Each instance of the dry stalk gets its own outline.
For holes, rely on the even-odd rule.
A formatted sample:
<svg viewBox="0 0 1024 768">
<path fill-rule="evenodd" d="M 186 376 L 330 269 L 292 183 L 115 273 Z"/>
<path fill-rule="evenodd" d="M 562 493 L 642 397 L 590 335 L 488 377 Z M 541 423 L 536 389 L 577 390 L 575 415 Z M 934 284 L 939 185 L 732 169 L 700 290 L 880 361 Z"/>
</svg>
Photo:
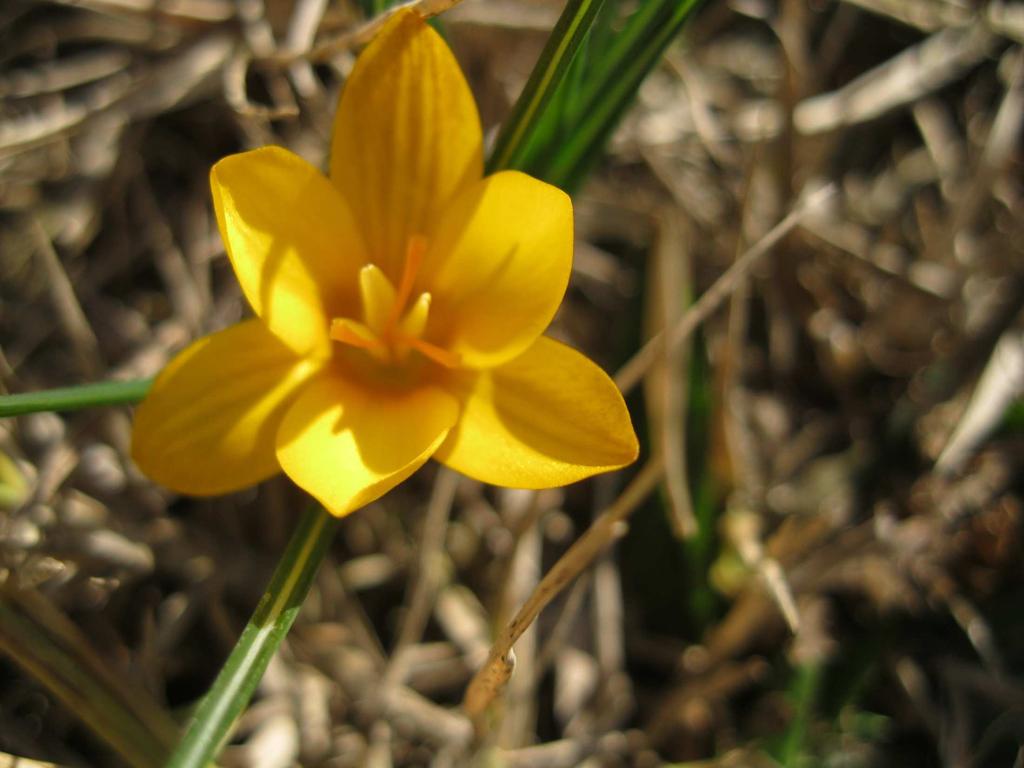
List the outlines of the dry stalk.
<svg viewBox="0 0 1024 768">
<path fill-rule="evenodd" d="M 467 689 L 463 703 L 464 710 L 475 722 L 479 731 L 480 717 L 511 677 L 515 664 L 512 647 L 548 604 L 610 545 L 621 536 L 623 522 L 653 490 L 661 479 L 665 464 L 659 455 L 650 459 L 620 496 L 569 549 L 547 573 L 495 642 L 487 660 L 471 681 Z"/>
<path fill-rule="evenodd" d="M 645 400 L 648 404 L 648 421 L 652 430 L 652 443 L 658 445 L 665 458 L 668 519 L 677 538 L 684 540 L 697 535 L 698 527 L 687 482 L 686 433 L 688 380 L 685 372 L 689 369 L 690 345 L 682 343 L 676 347 L 663 349 L 663 359 L 645 378 Z M 648 302 L 652 319 L 652 329 L 663 330 L 672 327 L 685 313 L 692 282 L 692 265 L 689 239 L 679 210 L 669 209 L 659 217 L 656 246 L 653 250 L 654 264 L 651 274 Z"/>
<path fill-rule="evenodd" d="M 310 47 L 297 50 L 285 51 L 269 57 L 268 62 L 289 66 L 299 61 L 314 62 L 327 61 L 340 53 L 367 43 L 393 14 L 405 9 L 413 9 L 422 19 L 428 19 L 450 9 L 462 0 L 409 0 L 397 4 L 385 12 L 352 29 Z"/>
<path fill-rule="evenodd" d="M 917 45 L 909 48 L 836 90 L 807 98 L 796 107 L 793 118 L 796 129 L 806 135 L 821 133 L 872 120 L 890 111 L 922 99 L 961 77 L 987 58 L 1000 41 L 981 20 L 967 26 L 943 29 Z"/>
<path fill-rule="evenodd" d="M 43 226 L 37 221 L 32 221 L 32 229 L 37 253 L 48 280 L 52 300 L 58 321 L 71 343 L 77 364 L 84 376 L 93 379 L 99 378 L 102 372 L 102 367 L 98 340 L 76 295 L 72 280 L 65 270 L 63 264 Z"/>
</svg>

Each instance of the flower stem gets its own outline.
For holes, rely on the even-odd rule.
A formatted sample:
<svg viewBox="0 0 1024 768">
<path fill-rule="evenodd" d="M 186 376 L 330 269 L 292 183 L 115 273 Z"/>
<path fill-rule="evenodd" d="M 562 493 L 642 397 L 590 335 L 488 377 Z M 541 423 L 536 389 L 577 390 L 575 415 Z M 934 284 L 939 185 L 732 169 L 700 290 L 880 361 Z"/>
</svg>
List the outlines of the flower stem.
<svg viewBox="0 0 1024 768">
<path fill-rule="evenodd" d="M 274 573 L 269 585 L 237 643 L 210 690 L 201 702 L 185 734 L 167 764 L 167 768 L 204 768 L 216 757 L 232 725 L 250 699 L 269 662 L 291 626 L 309 590 L 313 578 L 326 553 L 337 527 L 337 519 L 316 504 L 303 515 Z"/>
<path fill-rule="evenodd" d="M 152 379 L 142 379 L 123 381 L 109 381 L 28 393 L 0 396 L 0 418 L 44 411 L 70 411 L 93 407 L 116 405 L 133 404 L 142 400 L 151 387 Z"/>
</svg>

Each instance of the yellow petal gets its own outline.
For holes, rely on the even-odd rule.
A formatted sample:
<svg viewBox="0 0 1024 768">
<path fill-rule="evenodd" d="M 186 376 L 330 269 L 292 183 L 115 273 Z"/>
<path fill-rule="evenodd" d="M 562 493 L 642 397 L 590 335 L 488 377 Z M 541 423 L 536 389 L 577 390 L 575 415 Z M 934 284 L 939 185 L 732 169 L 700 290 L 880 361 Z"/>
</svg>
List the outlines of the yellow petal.
<svg viewBox="0 0 1024 768">
<path fill-rule="evenodd" d="M 277 455 L 283 469 L 296 483 L 320 501 L 333 515 L 342 516 L 378 498 L 410 475 L 434 453 L 457 418 L 458 406 L 454 397 L 440 389 L 425 387 L 398 392 L 385 389 L 373 390 L 345 380 L 335 372 L 326 370 L 302 391 L 284 418 L 277 436 Z"/>
<path fill-rule="evenodd" d="M 474 99 L 451 51 L 437 33 L 410 10 L 397 12 L 360 56 L 344 88 L 334 125 L 330 176 L 351 205 L 364 234 L 372 262 L 379 265 L 397 286 L 409 238 L 430 233 L 436 220 L 458 190 L 482 176 L 482 133 Z"/>
<path fill-rule="evenodd" d="M 563 297 L 571 271 L 573 240 L 573 221 L 571 201 L 563 191 L 518 172 L 507 171 L 490 176 L 465 191 L 453 203 L 440 224 L 421 269 L 425 289 L 434 295 L 427 337 L 460 355 L 467 367 L 494 367 L 523 353 L 548 326 Z"/>
<path fill-rule="evenodd" d="M 358 306 L 356 273 L 366 260 L 364 246 L 349 209 L 332 184 L 310 164 L 282 148 L 269 147 L 227 157 L 216 164 L 211 171 L 211 187 L 219 226 L 231 262 L 244 292 L 257 315 L 261 317 L 272 332 L 296 351 L 326 353 L 330 317 L 350 315 Z"/>
<path fill-rule="evenodd" d="M 619 468 L 634 461 L 638 452 L 637 440 L 622 396 L 607 375 L 584 355 L 547 337 L 540 337 L 527 352 L 504 366 L 477 374 L 463 394 L 462 414 L 457 425 L 434 457 L 449 467 L 484 482 L 509 487 L 537 489 L 564 485 L 601 472 Z"/>
<path fill-rule="evenodd" d="M 295 389 L 317 369 L 314 363 L 297 357 L 257 320 L 250 320 L 198 340 L 177 355 L 156 379 L 149 394 L 136 411 L 132 439 L 132 457 L 143 472 L 157 482 L 179 492 L 196 495 L 221 494 L 251 485 L 281 471 L 275 454 L 275 433 Z"/>
</svg>

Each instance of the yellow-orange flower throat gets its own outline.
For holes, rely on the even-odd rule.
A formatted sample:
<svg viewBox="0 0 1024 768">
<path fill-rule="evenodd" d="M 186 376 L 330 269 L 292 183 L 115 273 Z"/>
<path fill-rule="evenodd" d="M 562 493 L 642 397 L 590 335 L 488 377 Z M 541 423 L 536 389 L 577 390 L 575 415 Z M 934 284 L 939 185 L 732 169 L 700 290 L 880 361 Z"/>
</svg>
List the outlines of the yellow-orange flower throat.
<svg viewBox="0 0 1024 768">
<path fill-rule="evenodd" d="M 437 363 L 448 368 L 455 368 L 461 363 L 458 355 L 424 339 L 432 298 L 430 292 L 421 292 L 409 306 L 419 269 L 427 250 L 427 240 L 417 234 L 409 239 L 403 270 L 397 290 L 382 270 L 372 263 L 365 266 L 359 271 L 359 286 L 362 305 L 362 321 L 349 318 L 333 318 L 330 327 L 330 337 L 334 340 L 366 351 L 380 362 L 395 364 L 401 363 L 413 349 Z"/>
</svg>

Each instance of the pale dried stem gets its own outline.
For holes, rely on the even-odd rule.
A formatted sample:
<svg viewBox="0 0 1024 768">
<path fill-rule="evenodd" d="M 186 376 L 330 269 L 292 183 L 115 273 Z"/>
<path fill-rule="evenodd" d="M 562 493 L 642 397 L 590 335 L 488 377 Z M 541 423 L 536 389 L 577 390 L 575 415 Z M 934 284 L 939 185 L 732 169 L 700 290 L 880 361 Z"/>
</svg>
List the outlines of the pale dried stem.
<svg viewBox="0 0 1024 768">
<path fill-rule="evenodd" d="M 1006 666 L 1001 654 L 992 628 L 985 616 L 971 600 L 953 586 L 951 579 L 943 578 L 942 581 L 946 582 L 948 595 L 946 601 L 950 614 L 961 628 L 980 658 L 995 675 L 1005 674 Z"/>
<path fill-rule="evenodd" d="M 291 65 L 298 61 L 321 62 L 328 60 L 343 52 L 366 44 L 392 15 L 404 9 L 413 9 L 422 19 L 429 19 L 457 5 L 462 0 L 410 0 L 399 4 L 363 24 L 320 43 L 304 49 L 281 52 L 269 58 L 268 62 L 286 65 Z"/>
<path fill-rule="evenodd" d="M 42 762 L 5 753 L 0 753 L 0 768 L 60 768 L 57 763 Z"/>
<path fill-rule="evenodd" d="M 758 573 L 792 633 L 796 635 L 800 628 L 800 619 L 793 590 L 780 563 L 766 553 L 761 537 L 762 519 L 754 514 L 734 513 L 730 519 L 729 528 L 734 545 L 743 562 Z"/>
<path fill-rule="evenodd" d="M 470 682 L 463 703 L 464 711 L 479 724 L 479 718 L 508 681 L 515 665 L 512 647 L 547 605 L 609 546 L 621 536 L 623 522 L 654 489 L 663 475 L 664 464 L 660 456 L 651 458 L 620 496 L 570 548 L 548 572 L 503 631 L 494 644 L 487 661 Z"/>
<path fill-rule="evenodd" d="M 289 25 L 286 38 L 286 46 L 288 50 L 306 50 L 313 47 L 316 33 L 327 9 L 327 0 L 299 0 L 296 4 Z M 289 68 L 289 76 L 296 90 L 304 99 L 315 98 L 321 91 L 310 62 L 302 60 L 294 62 Z"/>
<path fill-rule="evenodd" d="M 197 333 L 201 330 L 204 309 L 200 293 L 189 265 L 176 240 L 174 233 L 157 200 L 157 195 L 146 174 L 140 174 L 135 185 L 136 199 L 150 226 L 148 232 L 154 252 L 154 263 L 166 286 L 176 317 L 180 317 L 191 332 Z"/>
<path fill-rule="evenodd" d="M 965 409 L 955 426 L 935 464 L 935 471 L 949 477 L 962 471 L 984 440 L 1000 423 L 1010 405 L 1024 393 L 1024 332 L 1014 328 L 1005 332 L 996 345 L 977 383 Z"/>
<path fill-rule="evenodd" d="M 142 15 L 156 14 L 191 21 L 210 23 L 226 21 L 233 16 L 235 4 L 229 0 L 55 0 L 58 4 L 84 8 L 116 18 L 116 14 L 121 12 L 136 13 Z"/>
<path fill-rule="evenodd" d="M 37 221 L 33 221 L 32 230 L 36 245 L 36 251 L 48 279 L 51 296 L 58 320 L 73 347 L 77 364 L 84 375 L 89 378 L 96 379 L 103 373 L 100 357 L 98 340 L 80 304 L 71 281 L 49 237 L 41 224 Z"/>
<path fill-rule="evenodd" d="M 752 411 L 751 398 L 744 384 L 744 360 L 746 336 L 749 320 L 750 280 L 741 280 L 737 286 L 730 300 L 726 337 L 729 351 L 721 368 L 722 385 L 726 406 L 723 410 L 723 435 L 735 478 L 737 488 L 749 499 L 763 499 L 766 484 L 763 458 L 757 450 L 757 439 L 751 428 Z"/>
<path fill-rule="evenodd" d="M 682 343 L 676 347 L 663 349 L 663 359 L 647 379 L 646 396 L 649 406 L 652 441 L 658 443 L 665 458 L 669 521 L 678 539 L 688 539 L 697 534 L 698 528 L 687 481 L 686 429 L 688 381 L 686 373 L 689 367 L 690 351 L 688 344 Z M 655 267 L 652 271 L 651 298 L 650 305 L 656 318 L 653 326 L 660 331 L 672 327 L 684 315 L 692 281 L 692 267 L 686 233 L 683 228 L 681 212 L 671 208 L 660 217 L 657 245 L 654 250 Z"/>
<path fill-rule="evenodd" d="M 973 230 L 986 202 L 991 198 L 994 179 L 1008 166 L 1024 126 L 1024 51 L 1018 50 L 1015 59 L 1006 92 L 1002 100 L 994 121 L 986 140 L 979 165 L 973 172 L 971 182 L 953 217 L 952 230 L 954 238 L 962 232 Z"/>
<path fill-rule="evenodd" d="M 500 722 L 493 732 L 500 747 L 513 748 L 530 744 L 536 731 L 538 711 L 536 686 L 541 682 L 536 672 L 538 648 L 538 633 L 536 623 L 531 623 L 516 643 L 518 654 L 517 664 L 518 674 L 509 683 L 505 690 Z M 536 592 L 542 572 L 541 565 L 543 541 L 540 525 L 530 525 L 517 542 L 509 582 L 511 595 L 517 605 Z"/>
<path fill-rule="evenodd" d="M 980 21 L 965 27 L 945 28 L 915 46 L 907 49 L 835 91 L 809 97 L 798 105 L 793 116 L 795 128 L 802 134 L 816 134 L 872 120 L 888 112 L 923 98 L 961 77 L 988 57 L 1000 40 Z"/>
</svg>

